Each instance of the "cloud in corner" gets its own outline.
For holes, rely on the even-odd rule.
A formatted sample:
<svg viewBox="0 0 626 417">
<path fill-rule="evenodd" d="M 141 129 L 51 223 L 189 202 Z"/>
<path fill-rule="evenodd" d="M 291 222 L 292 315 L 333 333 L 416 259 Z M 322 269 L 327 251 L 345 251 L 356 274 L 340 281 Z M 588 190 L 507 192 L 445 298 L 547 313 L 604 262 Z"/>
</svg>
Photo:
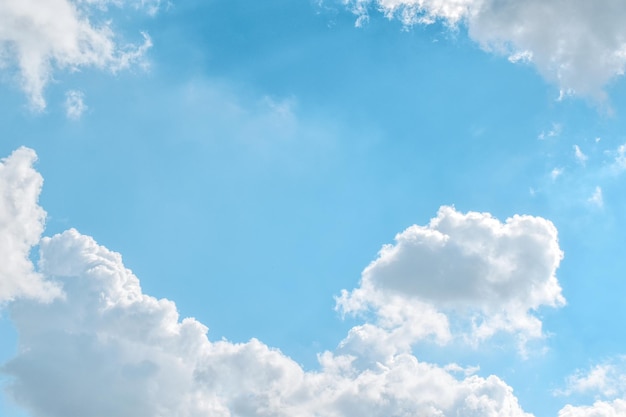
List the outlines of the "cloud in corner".
<svg viewBox="0 0 626 417">
<path fill-rule="evenodd" d="M 43 92 L 56 70 L 68 70 L 73 71 L 86 67 L 93 67 L 113 72 L 121 70 L 142 61 L 146 51 L 151 47 L 151 40 L 147 34 L 143 34 L 143 42 L 139 44 L 122 44 L 118 40 L 110 22 L 96 24 L 89 18 L 106 13 L 107 5 L 122 6 L 128 4 L 137 7 L 146 7 L 147 12 L 155 12 L 159 2 L 151 1 L 146 2 L 95 0 L 86 1 L 64 0 L 25 0 L 23 1 L 0 1 L 0 65 L 5 68 L 15 70 L 21 88 L 27 96 L 32 110 L 41 111 L 47 107 Z"/>
<path fill-rule="evenodd" d="M 542 76 L 560 88 L 560 97 L 573 94 L 589 97 L 601 102 L 607 97 L 604 89 L 612 80 L 623 75 L 626 68 L 626 28 L 623 24 L 626 14 L 626 3 L 609 0 L 588 1 L 584 0 L 573 0 L 565 3 L 559 0 L 500 1 L 496 0 L 341 0 L 344 4 L 358 16 L 357 25 L 366 21 L 371 9 L 379 10 L 390 18 L 399 18 L 405 25 L 428 24 L 438 21 L 453 27 L 460 25 L 466 26 L 470 37 L 487 51 L 505 55 L 513 62 L 531 62 Z"/>
</svg>

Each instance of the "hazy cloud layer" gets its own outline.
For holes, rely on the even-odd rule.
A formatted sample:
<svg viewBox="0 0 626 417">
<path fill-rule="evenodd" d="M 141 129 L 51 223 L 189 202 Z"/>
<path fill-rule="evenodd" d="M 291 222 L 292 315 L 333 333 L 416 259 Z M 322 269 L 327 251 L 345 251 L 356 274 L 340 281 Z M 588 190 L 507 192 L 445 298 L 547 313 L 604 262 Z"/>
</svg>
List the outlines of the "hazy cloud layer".
<svg viewBox="0 0 626 417">
<path fill-rule="evenodd" d="M 408 25 L 429 23 L 440 21 L 453 26 L 461 23 L 467 26 L 470 37 L 486 50 L 506 55 L 514 62 L 522 61 L 531 62 L 546 79 L 558 85 L 563 95 L 574 93 L 590 96 L 602 100 L 605 95 L 603 89 L 613 78 L 623 75 L 626 64 L 626 28 L 622 23 L 626 17 L 626 3 L 613 0 L 600 0 L 592 2 L 584 0 L 528 0 L 524 1 L 508 0 L 342 0 L 358 17 L 357 24 L 363 24 L 371 10 L 380 10 L 389 17 L 396 17 Z"/>
<path fill-rule="evenodd" d="M 68 0 L 1 0 L 0 5 L 0 66 L 16 73 L 21 87 L 27 95 L 33 109 L 42 110 L 46 105 L 43 92 L 46 85 L 52 80 L 55 70 L 61 69 L 75 71 L 83 67 L 94 67 L 114 72 L 134 64 L 142 59 L 146 51 L 151 45 L 149 37 L 144 34 L 142 43 L 138 45 L 120 43 L 117 39 L 111 22 L 102 18 L 108 6 L 117 7 L 127 5 L 139 7 L 146 7 L 149 12 L 154 12 L 158 6 L 158 1 Z M 93 22 L 100 17 L 97 24 Z"/>
<path fill-rule="evenodd" d="M 431 336 L 440 343 L 445 343 L 457 333 L 476 341 L 483 340 L 500 331 L 514 333 L 521 341 L 542 336 L 542 323 L 532 312 L 543 306 L 557 307 L 565 303 L 555 273 L 562 257 L 557 238 L 557 230 L 550 221 L 537 217 L 516 215 L 502 223 L 487 213 L 460 213 L 452 207 L 442 207 L 437 216 L 426 226 L 412 226 L 396 236 L 396 243 L 383 246 L 378 257 L 363 271 L 360 287 L 350 292 L 344 290 L 337 301 L 338 308 L 345 313 L 375 312 L 378 319 L 378 325 L 395 338 L 403 339 L 407 347 L 412 340 Z M 362 328 L 363 335 L 370 333 L 373 329 Z"/>
</svg>

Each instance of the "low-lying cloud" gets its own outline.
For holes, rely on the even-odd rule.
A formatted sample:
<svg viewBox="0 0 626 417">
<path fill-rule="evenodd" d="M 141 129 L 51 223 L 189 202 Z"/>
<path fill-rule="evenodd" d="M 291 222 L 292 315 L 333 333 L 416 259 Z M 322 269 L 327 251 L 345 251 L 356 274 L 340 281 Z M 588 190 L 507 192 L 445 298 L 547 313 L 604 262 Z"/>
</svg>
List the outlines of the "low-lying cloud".
<svg viewBox="0 0 626 417">
<path fill-rule="evenodd" d="M 390 332 L 382 323 L 400 318 L 410 328 L 409 299 L 423 297 L 416 305 L 444 322 L 448 316 L 437 309 L 464 307 L 503 316 L 502 320 L 519 330 L 516 313 L 527 315 L 526 309 L 563 303 L 553 271 L 561 257 L 553 225 L 540 217 L 516 216 L 503 223 L 484 213 L 460 213 L 446 206 L 427 227 L 413 227 L 398 235 L 396 246 L 385 246 L 379 257 L 363 272 L 362 290 L 369 284 L 394 304 L 377 322 L 355 327 L 335 351 L 319 353 L 319 370 L 307 371 L 280 351 L 254 339 L 244 343 L 209 340 L 206 327 L 193 318 L 180 319 L 175 303 L 164 298 L 160 300 L 143 293 L 138 278 L 124 266 L 121 256 L 73 229 L 42 239 L 44 212 L 37 202 L 43 178 L 31 167 L 37 157 L 32 150 L 21 148 L 0 164 L 0 236 L 10 238 L 2 242 L 3 259 L 9 260 L 0 271 L 0 293 L 20 338 L 15 356 L 0 368 L 10 379 L 5 391 L 34 417 L 177 416 L 181 417 L 228 416 L 402 416 L 531 417 L 521 407 L 510 386 L 497 376 L 477 376 L 474 369 L 455 365 L 441 366 L 420 361 L 410 350 L 401 348 L 407 340 L 388 338 L 387 343 L 395 346 L 386 355 L 368 356 L 380 346 L 380 339 L 362 337 L 355 343 L 354 334 Z M 622 402 L 616 401 L 585 408 L 564 407 L 559 417 L 603 415 L 588 410 L 609 408 L 620 414 Z M 444 268 L 445 274 L 432 276 L 433 286 L 425 290 L 424 283 L 415 281 L 413 254 L 421 263 L 430 262 L 425 271 L 436 271 L 435 266 Z M 455 278 L 442 259 L 448 255 L 448 264 L 482 267 Z M 38 245 L 40 254 L 37 269 L 30 262 L 29 251 Z M 357 302 L 355 292 L 345 296 L 344 308 Z M 431 261 L 417 253 L 430 247 Z M 502 311 L 505 301 L 519 309 Z"/>
<path fill-rule="evenodd" d="M 159 1 L 107 0 L 9 0 L 0 2 L 0 66 L 16 74 L 19 84 L 27 96 L 31 107 L 35 110 L 43 110 L 46 106 L 44 90 L 57 70 L 75 71 L 85 67 L 93 67 L 113 72 L 121 70 L 142 61 L 146 51 L 151 45 L 150 38 L 144 33 L 142 43 L 136 44 L 120 42 L 110 20 L 106 18 L 107 7 L 117 7 L 127 5 L 144 8 L 149 12 L 155 12 L 159 5 Z"/>
</svg>

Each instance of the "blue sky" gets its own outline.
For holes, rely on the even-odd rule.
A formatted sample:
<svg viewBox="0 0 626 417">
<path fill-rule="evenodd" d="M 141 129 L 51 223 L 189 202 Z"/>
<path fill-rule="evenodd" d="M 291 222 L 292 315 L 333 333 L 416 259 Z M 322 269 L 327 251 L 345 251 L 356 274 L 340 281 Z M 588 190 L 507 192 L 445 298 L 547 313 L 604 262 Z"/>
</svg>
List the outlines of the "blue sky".
<svg viewBox="0 0 626 417">
<path fill-rule="evenodd" d="M 626 8 L 604 0 L 591 10 L 584 2 L 518 2 L 430 0 L 300 1 L 54 1 L 31 0 L 22 7 L 0 0 L 2 75 L 1 123 L 0 222 L 4 268 L 0 266 L 1 415 L 11 417 L 135 415 L 219 416 L 312 415 L 415 415 L 607 417 L 626 412 L 626 380 L 623 295 L 624 175 L 624 51 L 622 23 Z"/>
</svg>

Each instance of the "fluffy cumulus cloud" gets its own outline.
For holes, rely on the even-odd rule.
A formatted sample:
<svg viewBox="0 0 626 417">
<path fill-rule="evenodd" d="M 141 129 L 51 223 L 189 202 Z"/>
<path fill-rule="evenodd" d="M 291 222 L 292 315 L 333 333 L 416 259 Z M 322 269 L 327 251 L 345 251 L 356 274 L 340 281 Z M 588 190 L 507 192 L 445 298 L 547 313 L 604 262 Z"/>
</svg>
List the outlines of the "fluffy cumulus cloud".
<svg viewBox="0 0 626 417">
<path fill-rule="evenodd" d="M 60 290 L 55 284 L 45 281 L 40 273 L 36 272 L 30 259 L 30 252 L 32 248 L 39 240 L 44 227 L 45 212 L 37 203 L 43 180 L 40 174 L 33 169 L 32 165 L 36 159 L 36 154 L 31 150 L 22 148 L 17 150 L 9 157 L 0 161 L 0 251 L 2 258 L 0 265 L 0 304 L 21 297 L 33 297 L 39 300 L 48 301 L 60 295 Z"/>
<path fill-rule="evenodd" d="M 528 0 L 524 1 L 508 0 L 341 0 L 359 16 L 357 23 L 363 23 L 372 8 L 380 10 L 389 17 L 397 17 L 408 25 L 441 21 L 452 26 L 462 23 L 467 26 L 469 36 L 487 50 L 507 55 L 511 61 L 531 61 L 543 76 L 560 87 L 563 94 L 576 93 L 593 97 L 599 100 L 604 98 L 603 88 L 615 77 L 623 75 L 626 64 L 626 29 L 622 23 L 626 15 L 626 3 L 613 0 L 599 0 L 591 2 L 584 0 Z"/>
<path fill-rule="evenodd" d="M 93 20 L 106 13 L 107 7 L 128 5 L 145 8 L 150 12 L 154 12 L 158 6 L 158 1 L 107 0 L 1 0 L 0 5 L 0 65 L 16 73 L 21 87 L 27 95 L 31 106 L 37 110 L 43 110 L 46 105 L 43 93 L 46 85 L 53 77 L 54 70 L 61 69 L 74 71 L 84 67 L 94 67 L 115 72 L 141 61 L 146 51 L 151 45 L 149 37 L 145 34 L 140 44 L 123 44 L 118 41 L 109 19 L 97 24 Z"/>
<path fill-rule="evenodd" d="M 377 326 L 361 326 L 360 333 L 351 335 L 356 342 L 373 336 L 372 332 L 380 332 L 389 338 L 403 340 L 405 348 L 418 338 L 431 337 L 443 344 L 457 333 L 478 342 L 500 331 L 516 334 L 521 341 L 542 336 L 542 322 L 532 313 L 543 306 L 559 307 L 565 303 L 555 273 L 562 257 L 557 238 L 557 230 L 550 221 L 537 217 L 516 215 L 503 223 L 486 213 L 461 213 L 450 207 L 442 207 L 435 218 L 426 226 L 413 225 L 395 237 L 395 244 L 384 245 L 378 256 L 363 272 L 360 286 L 351 292 L 343 291 L 337 301 L 339 310 L 348 313 L 374 311 L 378 319 Z"/>
<path fill-rule="evenodd" d="M 43 302 L 33 297 L 18 297 L 7 306 L 19 335 L 18 352 L 0 370 L 11 377 L 7 392 L 34 417 L 173 416 L 303 416 L 404 416 L 531 417 L 521 409 L 510 387 L 496 376 L 480 377 L 455 365 L 442 367 L 422 362 L 410 353 L 398 353 L 379 363 L 362 365 L 356 351 L 346 350 L 319 354 L 320 370 L 308 372 L 288 357 L 256 340 L 238 344 L 225 341 L 212 342 L 207 337 L 207 328 L 194 319 L 180 319 L 174 302 L 163 299 L 159 300 L 143 293 L 138 278 L 124 266 L 120 255 L 97 244 L 92 238 L 72 230 L 39 240 L 40 258 L 37 273 L 18 256 L 15 268 L 2 271 L 0 286 L 37 276 L 39 283 L 53 282 L 62 287 L 63 295 Z M 11 190 L 2 209 L 13 214 L 1 225 L 6 229 L 8 223 L 28 225 L 22 229 L 8 229 L 14 237 L 25 236 L 24 242 L 3 247 L 23 256 L 41 233 L 43 212 L 35 203 L 42 179 L 31 167 L 35 153 L 23 148 L 8 159 L 0 172 L 0 185 Z"/>
</svg>

